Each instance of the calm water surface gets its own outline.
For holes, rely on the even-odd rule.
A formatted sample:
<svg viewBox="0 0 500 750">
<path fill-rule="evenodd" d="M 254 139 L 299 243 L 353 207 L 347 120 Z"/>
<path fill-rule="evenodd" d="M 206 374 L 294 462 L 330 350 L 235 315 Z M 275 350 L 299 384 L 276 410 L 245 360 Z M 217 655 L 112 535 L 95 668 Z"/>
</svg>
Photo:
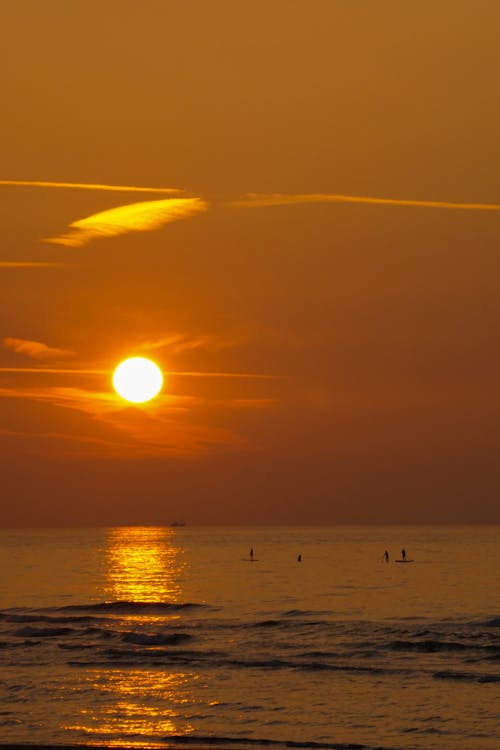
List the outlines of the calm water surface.
<svg viewBox="0 0 500 750">
<path fill-rule="evenodd" d="M 247 744 L 265 739 L 279 742 L 393 748 L 493 750 L 499 747 L 500 693 L 500 527 L 494 527 L 184 528 L 0 531 L 0 742 L 151 745 L 234 741 Z M 396 563 L 404 546 L 412 564 Z M 383 558 L 385 548 L 392 554 L 388 564 Z"/>
</svg>

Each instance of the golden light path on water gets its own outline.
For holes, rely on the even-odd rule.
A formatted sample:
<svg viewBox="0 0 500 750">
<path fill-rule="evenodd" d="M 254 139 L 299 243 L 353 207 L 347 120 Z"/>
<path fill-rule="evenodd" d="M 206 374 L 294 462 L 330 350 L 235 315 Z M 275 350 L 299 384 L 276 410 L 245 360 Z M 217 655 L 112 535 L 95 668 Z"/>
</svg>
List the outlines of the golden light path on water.
<svg viewBox="0 0 500 750">
<path fill-rule="evenodd" d="M 118 667 L 89 668 L 85 679 L 86 687 L 91 693 L 100 693 L 100 699 L 87 703 L 81 711 L 81 721 L 64 729 L 85 732 L 91 745 L 152 747 L 152 738 L 157 737 L 159 741 L 169 735 L 188 735 L 195 729 L 186 720 L 180 718 L 179 706 L 196 702 L 193 687 L 200 678 L 196 674 L 170 670 L 166 667 L 133 669 Z M 182 592 L 179 579 L 185 564 L 182 559 L 183 550 L 175 542 L 175 532 L 168 528 L 146 527 L 123 527 L 109 530 L 106 553 L 106 570 L 103 599 L 107 601 L 162 603 L 182 603 Z M 159 628 L 167 622 L 177 620 L 179 616 L 175 613 L 169 614 L 138 613 L 129 615 L 131 629 L 157 622 Z M 125 620 L 120 613 L 121 624 Z"/>
<path fill-rule="evenodd" d="M 114 600 L 134 602 L 159 602 L 180 603 L 182 594 L 179 582 L 180 576 L 185 566 L 182 549 L 174 543 L 175 532 L 169 528 L 155 527 L 122 527 L 109 530 L 107 557 L 107 572 L 104 593 L 105 600 Z"/>
<path fill-rule="evenodd" d="M 154 742 L 153 738 L 163 739 L 170 735 L 188 735 L 194 730 L 193 726 L 181 718 L 177 707 L 193 701 L 192 690 L 193 681 L 199 680 L 199 676 L 185 673 L 169 673 L 159 670 L 102 669 L 90 669 L 87 678 L 88 686 L 95 692 L 107 695 L 108 700 L 99 700 L 99 707 L 87 707 L 81 710 L 81 724 L 64 727 L 68 730 L 84 732 L 89 738 L 87 744 L 120 747 L 151 747 Z"/>
</svg>

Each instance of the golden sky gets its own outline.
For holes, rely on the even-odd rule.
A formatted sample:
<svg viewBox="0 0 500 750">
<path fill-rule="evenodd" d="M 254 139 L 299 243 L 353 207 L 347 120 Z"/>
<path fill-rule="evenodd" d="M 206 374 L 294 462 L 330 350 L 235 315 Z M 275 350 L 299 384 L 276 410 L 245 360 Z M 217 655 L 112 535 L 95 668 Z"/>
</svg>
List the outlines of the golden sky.
<svg viewBox="0 0 500 750">
<path fill-rule="evenodd" d="M 416 3 L 327 0 L 168 0 L 17 1 L 4 7 L 0 32 L 2 102 L 0 180 L 0 397 L 1 525 L 162 524 L 182 517 L 190 523 L 303 523 L 500 522 L 499 319 L 500 293 L 500 107 L 498 95 L 500 5 L 491 1 Z M 143 406 L 130 406 L 114 393 L 110 375 L 120 360 L 133 355 L 152 357 L 165 372 L 165 387 L 160 397 Z"/>
</svg>

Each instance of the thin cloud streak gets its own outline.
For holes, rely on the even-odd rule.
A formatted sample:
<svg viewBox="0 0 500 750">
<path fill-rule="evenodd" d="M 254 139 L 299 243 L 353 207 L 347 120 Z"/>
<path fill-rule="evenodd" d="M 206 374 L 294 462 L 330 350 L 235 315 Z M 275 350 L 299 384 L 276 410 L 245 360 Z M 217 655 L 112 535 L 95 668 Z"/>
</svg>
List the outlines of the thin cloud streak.
<svg viewBox="0 0 500 750">
<path fill-rule="evenodd" d="M 112 373 L 112 370 L 106 369 L 82 369 L 70 368 L 22 367 L 0 367 L 0 373 L 27 374 L 64 374 L 87 375 L 108 375 Z"/>
<path fill-rule="evenodd" d="M 6 348 L 15 352 L 37 360 L 58 359 L 62 359 L 74 356 L 73 350 L 50 346 L 42 342 L 9 337 L 6 337 L 3 342 Z"/>
<path fill-rule="evenodd" d="M 144 232 L 156 230 L 168 223 L 197 214 L 206 210 L 209 204 L 199 198 L 189 198 L 187 199 L 171 199 L 140 202 L 121 206 L 103 211 L 73 222 L 69 226 L 70 232 L 54 237 L 44 239 L 44 242 L 72 247 L 81 247 L 95 239 L 113 237 L 133 232 Z"/>
<path fill-rule="evenodd" d="M 225 449 L 230 449 L 247 444 L 246 440 L 225 428 L 209 426 L 179 419 L 179 415 L 186 417 L 191 410 L 199 404 L 199 399 L 189 396 L 169 395 L 158 397 L 152 407 L 126 404 L 117 396 L 108 392 L 94 392 L 78 388 L 52 387 L 41 390 L 30 388 L 0 388 L 0 398 L 26 399 L 83 413 L 112 430 L 113 439 L 83 436 L 81 441 L 87 445 L 87 451 L 92 442 L 99 448 L 96 455 L 103 455 L 102 449 L 107 447 L 108 453 L 120 457 L 132 456 L 197 455 Z M 23 437 L 44 438 L 41 434 L 35 431 L 23 433 Z M 52 432 L 51 438 L 58 439 L 64 437 Z M 9 432 L 15 438 L 15 431 Z M 67 452 L 67 445 L 62 450 Z"/>
<path fill-rule="evenodd" d="M 114 442 L 103 438 L 79 435 L 73 435 L 68 433 L 25 431 L 14 430 L 10 429 L 0 428 L 0 435 L 8 437 L 28 439 L 67 441 L 86 444 L 95 445 L 99 447 L 115 447 L 121 449 L 126 445 L 122 442 Z"/>
<path fill-rule="evenodd" d="M 51 456 L 57 448 L 57 455 L 87 458 L 91 455 L 98 460 L 112 458 L 121 460 L 128 459 L 133 460 L 172 457 L 201 456 L 248 446 L 247 442 L 230 431 L 219 428 L 209 428 L 197 425 L 183 425 L 179 428 L 175 425 L 161 425 L 162 434 L 170 427 L 168 440 L 163 434 L 158 435 L 142 432 L 132 435 L 117 433 L 121 440 L 116 440 L 58 433 L 48 433 L 5 431 L 0 430 L 0 434 L 12 440 L 32 441 L 39 444 L 31 449 L 34 454 Z M 109 424 L 110 429 L 119 430 L 114 425 Z M 49 446 L 48 441 L 53 441 L 56 445 Z M 24 444 L 22 450 L 27 450 Z"/>
<path fill-rule="evenodd" d="M 388 198 L 335 194 L 265 194 L 251 193 L 242 199 L 228 204 L 235 207 L 255 207 L 278 206 L 313 203 L 350 203 L 357 204 L 391 206 L 444 209 L 478 211 L 500 211 L 500 204 L 494 203 L 476 203 Z"/>
<path fill-rule="evenodd" d="M 0 186 L 34 187 L 62 189 L 71 189 L 97 191 L 141 193 L 173 194 L 183 192 L 183 190 L 176 188 L 137 186 L 111 185 L 104 184 L 63 182 L 43 181 L 15 180 L 0 180 Z"/>
<path fill-rule="evenodd" d="M 0 398 L 21 399 L 48 403 L 57 407 L 68 408 L 86 413 L 96 418 L 107 421 L 110 414 L 122 415 L 126 413 L 129 420 L 131 414 L 158 420 L 161 414 L 169 414 L 183 412 L 197 404 L 199 399 L 193 396 L 177 395 L 171 393 L 161 394 L 154 401 L 139 405 L 126 402 L 112 390 L 96 391 L 78 387 L 62 386 L 47 386 L 43 388 L 8 386 L 0 388 Z"/>
<path fill-rule="evenodd" d="M 69 264 L 65 263 L 36 261 L 0 261 L 0 268 L 58 268 L 69 267 Z"/>
<path fill-rule="evenodd" d="M 111 375 L 114 369 L 89 369 L 32 367 L 0 367 L 0 373 L 25 374 L 58 374 L 91 375 Z M 207 371 L 177 371 L 166 369 L 165 376 L 177 376 L 203 378 L 203 377 L 212 378 L 258 379 L 280 379 L 286 376 L 262 373 L 213 372 Z"/>
<path fill-rule="evenodd" d="M 133 405 L 133 407 L 111 390 L 102 392 L 79 388 L 64 386 L 50 386 L 45 388 L 15 387 L 0 387 L 0 397 L 5 398 L 24 399 L 43 402 L 48 402 L 55 406 L 71 408 L 88 413 L 94 416 L 99 417 L 109 412 L 121 412 L 125 409 L 133 408 L 134 412 L 157 411 L 166 407 L 170 410 L 178 410 L 188 404 L 193 404 L 196 398 L 188 396 L 177 396 L 170 394 L 157 397 L 153 404 L 146 404 L 142 406 Z"/>
<path fill-rule="evenodd" d="M 247 373 L 225 372 L 182 371 L 176 371 L 168 370 L 166 374 L 170 375 L 190 377 L 224 378 L 247 379 L 280 379 L 286 376 L 272 374 L 258 373 Z"/>
<path fill-rule="evenodd" d="M 241 344 L 243 337 L 225 337 L 218 335 L 206 335 L 195 337 L 190 337 L 180 333 L 176 333 L 151 340 L 143 341 L 138 344 L 137 348 L 143 351 L 154 351 L 165 348 L 168 349 L 169 353 L 176 354 L 192 350 L 201 349 L 209 351 L 218 352 Z"/>
</svg>

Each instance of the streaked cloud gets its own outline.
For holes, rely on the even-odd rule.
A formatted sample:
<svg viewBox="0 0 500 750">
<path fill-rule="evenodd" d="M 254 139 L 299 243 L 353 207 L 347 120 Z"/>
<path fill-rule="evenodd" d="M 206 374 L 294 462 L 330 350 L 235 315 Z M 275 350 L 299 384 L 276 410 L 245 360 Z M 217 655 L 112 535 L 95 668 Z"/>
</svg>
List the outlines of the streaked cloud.
<svg viewBox="0 0 500 750">
<path fill-rule="evenodd" d="M 113 392 L 99 392 L 73 387 L 0 387 L 0 398 L 14 398 L 49 404 L 55 407 L 81 412 L 108 428 L 108 437 L 71 434 L 69 438 L 73 444 L 81 442 L 84 446 L 83 453 L 88 454 L 94 445 L 97 456 L 138 457 L 142 456 L 193 455 L 203 454 L 248 444 L 246 439 L 228 429 L 200 423 L 192 412 L 201 402 L 197 397 L 168 394 L 160 396 L 150 403 L 140 407 L 126 404 Z M 64 443 L 64 434 L 58 432 L 48 433 L 6 430 L 11 437 L 28 437 L 44 441 L 49 438 L 61 443 L 63 452 L 75 452 L 75 448 Z"/>
<path fill-rule="evenodd" d="M 21 354 L 33 359 L 40 360 L 58 360 L 68 358 L 74 356 L 74 352 L 72 350 L 50 346 L 42 342 L 10 337 L 8 337 L 3 340 L 5 347 L 16 353 Z"/>
<path fill-rule="evenodd" d="M 11 269 L 20 268 L 58 268 L 67 267 L 69 264 L 55 262 L 33 261 L 0 261 L 0 268 L 13 268 Z"/>
<path fill-rule="evenodd" d="M 17 180 L 0 180 L 0 186 L 33 187 L 63 189 L 70 189 L 96 191 L 142 193 L 173 194 L 183 192 L 182 189 L 162 187 L 133 186 L 119 185 L 111 185 L 95 183 L 81 183 L 65 182 L 43 181 Z"/>
<path fill-rule="evenodd" d="M 1 367 L 0 399 L 11 399 L 42 404 L 60 412 L 45 423 L 35 422 L 32 431 L 15 423 L 7 427 L 5 436 L 14 441 L 27 441 L 28 449 L 36 452 L 74 454 L 138 458 L 142 456 L 182 456 L 203 455 L 250 446 L 250 442 L 235 420 L 235 411 L 241 414 L 275 407 L 276 401 L 263 393 L 258 381 L 264 382 L 275 378 L 271 374 L 249 372 L 166 370 L 167 386 L 157 398 L 143 405 L 129 405 L 115 393 L 111 386 L 112 368 L 99 368 L 99 363 L 88 363 L 91 367 L 60 367 L 41 361 L 39 366 Z M 172 352 L 229 345 L 230 339 L 215 335 L 190 336 L 181 332 L 143 342 L 152 349 L 166 347 Z M 50 360 L 67 351 L 44 343 L 9 337 L 3 341 L 10 350 L 41 360 Z M 81 413 L 78 431 L 70 430 L 66 441 L 64 424 L 73 423 L 68 411 Z M 228 381 L 228 388 L 204 384 L 203 379 Z M 212 418 L 215 412 L 218 416 L 215 425 Z"/>
<path fill-rule="evenodd" d="M 194 215 L 207 210 L 208 204 L 199 198 L 188 198 L 184 199 L 170 199 L 140 202 L 121 206 L 97 213 L 71 223 L 69 232 L 56 237 L 46 238 L 45 242 L 73 247 L 81 247 L 95 239 L 112 237 L 133 232 L 144 232 L 156 230 L 168 223 Z"/>
<path fill-rule="evenodd" d="M 481 203 L 423 200 L 375 197 L 371 196 L 361 196 L 337 194 L 269 194 L 249 193 L 242 200 L 234 201 L 229 205 L 237 207 L 281 206 L 312 203 L 346 203 L 370 205 L 411 207 L 479 211 L 500 211 L 500 204 L 494 203 Z"/>
<path fill-rule="evenodd" d="M 123 443 L 92 436 L 80 435 L 58 432 L 48 432 L 28 431 L 0 428 L 0 435 L 11 438 L 23 440 L 23 442 L 27 439 L 35 441 L 55 441 L 63 443 L 67 447 L 69 442 L 70 446 L 73 443 L 94 446 L 100 450 L 112 448 L 123 449 Z M 49 453 L 50 449 L 46 446 L 44 452 Z M 67 452 L 75 453 L 71 449 Z M 88 449 L 84 452 L 88 455 Z"/>
<path fill-rule="evenodd" d="M 206 351 L 217 352 L 239 345 L 243 341 L 242 337 L 226 337 L 219 335 L 212 335 L 208 334 L 203 336 L 191 337 L 184 334 L 176 333 L 154 339 L 140 342 L 137 348 L 141 350 L 150 352 L 165 349 L 174 354 L 192 350 L 201 349 Z"/>
<path fill-rule="evenodd" d="M 246 379 L 271 380 L 280 379 L 285 376 L 263 373 L 224 372 L 192 371 L 177 371 L 169 370 L 167 374 L 179 376 L 201 378 L 225 378 Z"/>
<path fill-rule="evenodd" d="M 265 373 L 258 373 L 202 371 L 180 371 L 167 369 L 165 374 L 191 378 L 209 378 L 273 380 L 282 378 L 285 376 Z M 0 373 L 11 374 L 53 374 L 58 375 L 62 374 L 83 375 L 112 375 L 113 369 L 91 369 L 69 368 L 27 367 L 8 367 L 0 367 Z"/>
<path fill-rule="evenodd" d="M 54 374 L 58 375 L 63 374 L 86 375 L 110 375 L 112 370 L 100 369 L 60 368 L 36 367 L 0 367 L 0 373 L 10 374 Z"/>
<path fill-rule="evenodd" d="M 238 409 L 249 409 L 253 410 L 258 409 L 262 409 L 276 406 L 280 402 L 274 398 L 247 398 L 245 399 L 233 399 L 229 401 L 220 402 L 222 405 L 226 407 Z"/>
<path fill-rule="evenodd" d="M 149 413 L 163 409 L 167 406 L 171 410 L 179 409 L 180 405 L 195 401 L 192 397 L 174 396 L 169 394 L 157 397 L 153 404 L 139 407 L 127 405 L 117 394 L 110 390 L 102 392 L 78 387 L 62 386 L 29 387 L 24 386 L 9 386 L 0 388 L 0 397 L 5 398 L 25 399 L 33 401 L 47 402 L 55 406 L 69 408 L 84 412 L 96 417 L 102 417 L 109 412 L 128 410 L 132 409 L 136 412 Z"/>
</svg>

